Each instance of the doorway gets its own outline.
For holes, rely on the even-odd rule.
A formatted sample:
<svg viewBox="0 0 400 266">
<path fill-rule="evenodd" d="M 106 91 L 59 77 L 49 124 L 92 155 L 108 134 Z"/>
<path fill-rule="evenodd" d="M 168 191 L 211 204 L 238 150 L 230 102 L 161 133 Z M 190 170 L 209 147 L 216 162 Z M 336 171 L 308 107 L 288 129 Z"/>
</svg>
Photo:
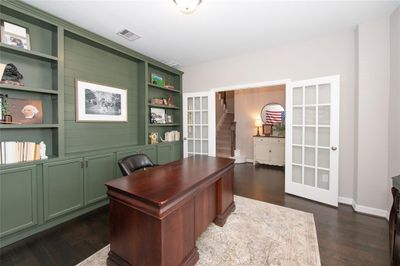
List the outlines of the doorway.
<svg viewBox="0 0 400 266">
<path fill-rule="evenodd" d="M 338 205 L 339 120 L 339 102 L 340 76 L 330 76 L 326 77 L 292 82 L 288 80 L 239 85 L 220 88 L 214 88 L 201 93 L 208 98 L 208 119 L 207 123 L 208 131 L 207 139 L 209 156 L 216 156 L 216 136 L 215 105 L 216 97 L 217 92 L 244 90 L 279 85 L 285 85 L 286 90 L 285 105 L 285 146 L 284 150 L 285 178 L 285 192 L 316 201 L 335 206 Z M 187 135 L 191 125 L 186 123 L 184 119 L 184 147 L 190 147 Z M 253 129 L 261 124 L 254 121 L 252 125 L 247 127 Z M 185 97 L 189 97 L 184 95 L 184 118 L 191 112 L 185 111 Z M 196 143 L 196 136 L 194 136 L 194 143 Z"/>
</svg>

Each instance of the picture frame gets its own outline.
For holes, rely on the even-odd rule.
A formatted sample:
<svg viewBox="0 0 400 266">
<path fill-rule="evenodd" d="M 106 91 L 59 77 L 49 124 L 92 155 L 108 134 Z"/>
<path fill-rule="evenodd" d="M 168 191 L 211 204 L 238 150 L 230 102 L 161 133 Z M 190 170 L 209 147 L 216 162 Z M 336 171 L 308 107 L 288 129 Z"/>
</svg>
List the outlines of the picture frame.
<svg viewBox="0 0 400 266">
<path fill-rule="evenodd" d="M 29 29 L 25 27 L 15 24 L 5 20 L 1 20 L 0 23 L 0 41 L 5 44 L 28 50 L 31 50 L 30 43 Z"/>
<path fill-rule="evenodd" d="M 164 78 L 156 74 L 152 73 L 151 74 L 151 83 L 156 85 L 158 86 L 165 87 L 165 82 Z"/>
<path fill-rule="evenodd" d="M 166 114 L 165 109 L 161 108 L 150 108 L 150 123 L 153 124 L 166 124 Z"/>
<path fill-rule="evenodd" d="M 171 114 L 167 114 L 169 115 L 166 115 L 166 123 L 168 124 L 172 124 L 173 122 L 173 116 Z"/>
<path fill-rule="evenodd" d="M 7 102 L 8 104 L 9 112 L 12 117 L 13 123 L 22 124 L 43 124 L 43 114 L 42 101 L 39 99 L 28 99 L 8 98 Z"/>
<path fill-rule="evenodd" d="M 127 111 L 127 90 L 104 85 L 89 82 L 80 80 L 76 80 L 76 122 L 128 122 Z"/>
<path fill-rule="evenodd" d="M 263 124 L 262 127 L 262 134 L 265 136 L 271 136 L 272 134 L 272 126 L 274 125 L 270 124 Z"/>
</svg>

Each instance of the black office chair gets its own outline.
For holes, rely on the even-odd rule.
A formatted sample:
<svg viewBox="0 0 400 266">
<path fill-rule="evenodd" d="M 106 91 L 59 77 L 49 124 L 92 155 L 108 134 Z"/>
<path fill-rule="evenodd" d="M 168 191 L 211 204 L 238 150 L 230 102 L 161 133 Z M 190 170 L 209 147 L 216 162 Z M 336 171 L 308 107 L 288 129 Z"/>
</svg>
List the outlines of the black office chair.
<svg viewBox="0 0 400 266">
<path fill-rule="evenodd" d="M 140 170 L 144 170 L 147 168 L 157 166 L 157 164 L 154 164 L 148 156 L 144 154 L 134 154 L 136 155 L 131 155 L 123 158 L 118 161 L 118 164 L 120 168 L 123 175 L 126 176 L 136 171 Z"/>
</svg>

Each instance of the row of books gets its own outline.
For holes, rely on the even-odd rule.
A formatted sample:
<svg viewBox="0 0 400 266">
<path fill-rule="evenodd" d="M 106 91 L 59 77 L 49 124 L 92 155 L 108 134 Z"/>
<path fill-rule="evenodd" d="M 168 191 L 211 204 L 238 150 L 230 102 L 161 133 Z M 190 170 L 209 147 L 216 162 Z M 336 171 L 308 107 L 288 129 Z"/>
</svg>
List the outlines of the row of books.
<svg viewBox="0 0 400 266">
<path fill-rule="evenodd" d="M 0 164 L 9 164 L 14 163 L 31 161 L 43 159 L 43 151 L 40 150 L 44 148 L 43 145 L 32 142 L 4 141 L 6 142 L 1 142 L 0 149 Z"/>
</svg>

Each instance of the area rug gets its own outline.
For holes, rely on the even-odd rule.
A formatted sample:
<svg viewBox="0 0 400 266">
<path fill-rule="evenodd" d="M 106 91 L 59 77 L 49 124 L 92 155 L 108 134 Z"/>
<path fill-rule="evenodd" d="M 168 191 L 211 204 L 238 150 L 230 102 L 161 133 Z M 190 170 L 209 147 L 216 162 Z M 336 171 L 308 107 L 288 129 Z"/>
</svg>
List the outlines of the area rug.
<svg viewBox="0 0 400 266">
<path fill-rule="evenodd" d="M 197 266 L 220 266 L 247 265 L 251 266 L 262 265 L 271 265 L 290 266 L 294 265 L 315 266 L 320 265 L 320 259 L 316 231 L 313 214 L 271 204 L 238 196 L 235 196 L 236 210 L 232 213 L 223 227 L 218 227 L 212 223 L 196 242 L 200 257 Z M 79 266 L 105 266 L 109 249 L 108 245 L 79 264 Z"/>
</svg>

